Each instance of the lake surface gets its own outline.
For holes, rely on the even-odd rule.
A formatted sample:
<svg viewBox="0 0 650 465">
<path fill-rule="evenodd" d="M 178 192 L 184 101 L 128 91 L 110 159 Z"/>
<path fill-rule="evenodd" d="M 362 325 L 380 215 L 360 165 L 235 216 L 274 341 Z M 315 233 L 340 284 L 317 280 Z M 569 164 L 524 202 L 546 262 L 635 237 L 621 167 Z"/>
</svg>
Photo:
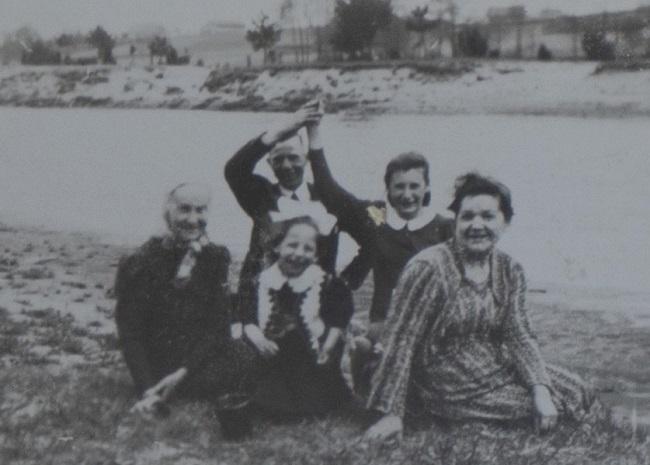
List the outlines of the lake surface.
<svg viewBox="0 0 650 465">
<path fill-rule="evenodd" d="M 389 158 L 403 151 L 418 150 L 431 160 L 433 206 L 443 213 L 450 200 L 454 177 L 469 170 L 478 170 L 504 181 L 513 191 L 515 216 L 500 245 L 524 265 L 532 285 L 558 284 L 571 287 L 606 288 L 646 291 L 650 280 L 650 119 L 582 119 L 528 116 L 441 116 L 383 115 L 367 121 L 352 121 L 328 115 L 324 123 L 326 150 L 334 174 L 342 184 L 363 198 L 383 198 L 382 173 Z M 248 139 L 260 133 L 280 115 L 268 114 L 154 110 L 26 109 L 0 108 L 0 222 L 41 225 L 52 229 L 99 232 L 109 240 L 135 244 L 162 230 L 162 202 L 166 191 L 183 180 L 195 180 L 211 184 L 214 194 L 209 230 L 212 240 L 226 244 L 236 254 L 245 252 L 251 223 L 237 205 L 223 178 L 223 163 Z M 355 251 L 351 241 L 345 243 L 341 263 Z"/>
</svg>

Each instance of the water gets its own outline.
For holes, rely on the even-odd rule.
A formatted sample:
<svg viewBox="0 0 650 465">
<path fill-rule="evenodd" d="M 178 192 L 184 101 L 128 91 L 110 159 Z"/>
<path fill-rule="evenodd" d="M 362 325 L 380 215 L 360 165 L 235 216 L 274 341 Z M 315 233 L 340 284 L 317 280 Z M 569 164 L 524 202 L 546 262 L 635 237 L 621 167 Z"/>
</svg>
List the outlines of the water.
<svg viewBox="0 0 650 465">
<path fill-rule="evenodd" d="M 505 182 L 512 190 L 516 217 L 499 245 L 522 262 L 533 285 L 559 284 L 572 287 L 607 288 L 647 291 L 650 280 L 650 165 L 648 119 L 620 120 L 506 116 L 381 116 L 368 121 L 349 121 L 329 114 L 324 124 L 326 147 L 332 170 L 341 183 L 363 198 L 383 198 L 382 176 L 387 160 L 406 150 L 419 150 L 431 160 L 434 207 L 443 212 L 449 201 L 454 177 L 474 168 Z M 223 164 L 241 144 L 261 132 L 280 116 L 268 114 L 141 110 L 26 109 L 0 108 L 0 183 L 3 191 L 0 201 L 0 220 L 11 223 L 36 224 L 61 230 L 101 232 L 107 239 L 136 244 L 162 228 L 161 212 L 164 193 L 184 179 L 210 183 L 215 195 L 209 230 L 213 240 L 227 244 L 236 254 L 245 251 L 251 222 L 238 207 L 223 178 Z M 341 261 L 345 261 L 353 252 L 351 242 L 345 244 Z"/>
</svg>

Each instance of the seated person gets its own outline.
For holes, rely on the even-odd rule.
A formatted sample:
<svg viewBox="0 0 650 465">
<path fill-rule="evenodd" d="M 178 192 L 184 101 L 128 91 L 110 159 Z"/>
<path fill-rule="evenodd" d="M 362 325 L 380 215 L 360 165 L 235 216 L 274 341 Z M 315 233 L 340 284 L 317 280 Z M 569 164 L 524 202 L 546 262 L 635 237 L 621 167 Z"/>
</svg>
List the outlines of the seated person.
<svg viewBox="0 0 650 465">
<path fill-rule="evenodd" d="M 602 411 L 591 389 L 577 376 L 559 367 L 544 363 L 527 315 L 525 274 L 521 265 L 495 246 L 514 215 L 509 190 L 501 183 L 471 172 L 457 180 L 454 199 L 449 208 L 455 213 L 455 234 L 451 240 L 422 251 L 411 260 L 400 277 L 393 296 L 382 339 L 384 353 L 374 377 L 367 407 L 382 414 L 382 418 L 369 429 L 367 436 L 373 439 L 384 439 L 402 432 L 404 417 L 430 416 L 450 420 L 488 420 L 518 423 L 525 419 L 541 433 L 554 427 L 559 418 L 581 421 Z"/>
<path fill-rule="evenodd" d="M 394 157 L 386 166 L 384 180 L 387 201 L 373 202 L 359 199 L 340 186 L 333 177 L 325 159 L 319 126 L 320 120 L 313 117 L 306 125 L 309 141 L 309 155 L 314 176 L 314 186 L 327 210 L 337 217 L 340 229 L 350 234 L 360 247 L 359 254 L 341 274 L 341 278 L 352 288 L 357 288 L 363 281 L 369 270 L 373 271 L 374 288 L 369 315 L 370 321 L 366 335 L 355 338 L 351 353 L 352 371 L 356 392 L 363 396 L 367 395 L 371 375 L 376 365 L 381 349 L 377 344 L 388 309 L 391 296 L 403 267 L 415 255 L 422 250 L 451 238 L 453 228 L 451 219 L 438 215 L 430 206 L 430 190 L 429 163 L 423 155 L 415 152 L 407 152 Z"/>
<path fill-rule="evenodd" d="M 352 295 L 343 282 L 323 270 L 316 262 L 319 230 L 315 222 L 308 217 L 298 217 L 277 225 L 279 232 L 272 246 L 277 260 L 260 274 L 256 282 L 256 291 L 243 303 L 244 335 L 266 360 L 256 401 L 269 412 L 290 416 L 322 414 L 341 406 L 349 400 L 350 394 L 343 378 L 340 365 L 345 330 L 353 312 Z"/>
<path fill-rule="evenodd" d="M 230 333 L 231 313 L 228 284 L 229 252 L 225 247 L 212 244 L 205 235 L 206 215 L 210 197 L 207 188 L 192 184 L 181 184 L 169 193 L 164 216 L 170 233 L 162 237 L 153 237 L 119 264 L 115 287 L 117 296 L 116 317 L 119 338 L 126 363 L 142 400 L 136 404 L 135 410 L 154 411 L 163 409 L 172 396 L 204 399 L 214 404 L 224 438 L 239 439 L 250 432 L 247 407 L 253 390 L 252 373 L 257 356 L 244 342 L 232 340 Z"/>
</svg>

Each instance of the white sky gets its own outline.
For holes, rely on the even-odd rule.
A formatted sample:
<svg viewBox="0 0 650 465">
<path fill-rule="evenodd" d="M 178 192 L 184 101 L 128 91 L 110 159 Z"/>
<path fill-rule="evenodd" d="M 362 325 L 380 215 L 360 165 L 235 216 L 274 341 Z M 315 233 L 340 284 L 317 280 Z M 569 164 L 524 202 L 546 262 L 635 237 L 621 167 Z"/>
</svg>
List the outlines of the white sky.
<svg viewBox="0 0 650 465">
<path fill-rule="evenodd" d="M 247 24 L 263 10 L 276 19 L 282 0 L 0 0 L 0 33 L 10 32 L 24 25 L 31 25 L 45 37 L 50 37 L 62 32 L 88 31 L 101 23 L 112 35 L 125 32 L 142 24 L 153 23 L 162 25 L 169 31 L 196 32 L 209 21 L 239 21 Z M 458 0 L 460 18 L 481 18 L 490 6 L 508 6 L 520 4 L 525 6 L 529 15 L 534 15 L 544 8 L 560 9 L 565 12 L 578 14 L 631 9 L 643 4 L 649 4 L 650 0 Z M 399 12 L 407 12 L 415 6 L 431 3 L 431 0 L 393 0 Z M 321 15 L 328 0 L 298 0 L 310 2 L 319 11 L 315 16 Z"/>
</svg>

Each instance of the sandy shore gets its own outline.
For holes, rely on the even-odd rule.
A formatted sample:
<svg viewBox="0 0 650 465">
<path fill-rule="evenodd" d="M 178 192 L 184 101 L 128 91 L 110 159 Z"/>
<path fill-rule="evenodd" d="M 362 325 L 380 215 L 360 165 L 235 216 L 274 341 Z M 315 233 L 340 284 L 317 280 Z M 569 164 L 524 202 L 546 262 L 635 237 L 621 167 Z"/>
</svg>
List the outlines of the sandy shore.
<svg viewBox="0 0 650 465">
<path fill-rule="evenodd" d="M 188 109 L 267 111 L 289 111 L 315 96 L 325 100 L 328 112 L 344 111 L 351 114 L 394 113 L 439 114 L 518 114 L 607 117 L 650 116 L 650 70 L 596 72 L 597 64 L 589 62 L 511 62 L 507 61 L 443 62 L 388 64 L 382 67 L 339 67 L 313 69 L 235 70 L 226 69 L 214 70 L 202 67 L 120 67 L 33 67 L 13 66 L 0 68 L 0 105 L 43 107 L 177 108 Z"/>
<path fill-rule="evenodd" d="M 53 373 L 79 366 L 100 368 L 121 365 L 113 318 L 114 299 L 111 290 L 118 259 L 130 249 L 106 243 L 98 237 L 86 234 L 45 231 L 37 228 L 15 228 L 3 225 L 0 229 L 0 320 L 3 326 L 0 348 L 0 361 L 5 366 L 38 365 Z M 638 311 L 639 295 L 608 291 L 582 291 L 578 289 L 557 289 L 533 287 L 529 294 L 532 320 L 547 361 L 569 367 L 596 384 L 603 397 L 620 416 L 630 418 L 634 413 L 640 422 L 650 423 L 650 326 L 647 312 Z M 356 294 L 357 314 L 353 331 L 360 327 L 367 313 L 371 287 L 367 284 Z M 233 283 L 237 270 L 232 268 Z"/>
</svg>

